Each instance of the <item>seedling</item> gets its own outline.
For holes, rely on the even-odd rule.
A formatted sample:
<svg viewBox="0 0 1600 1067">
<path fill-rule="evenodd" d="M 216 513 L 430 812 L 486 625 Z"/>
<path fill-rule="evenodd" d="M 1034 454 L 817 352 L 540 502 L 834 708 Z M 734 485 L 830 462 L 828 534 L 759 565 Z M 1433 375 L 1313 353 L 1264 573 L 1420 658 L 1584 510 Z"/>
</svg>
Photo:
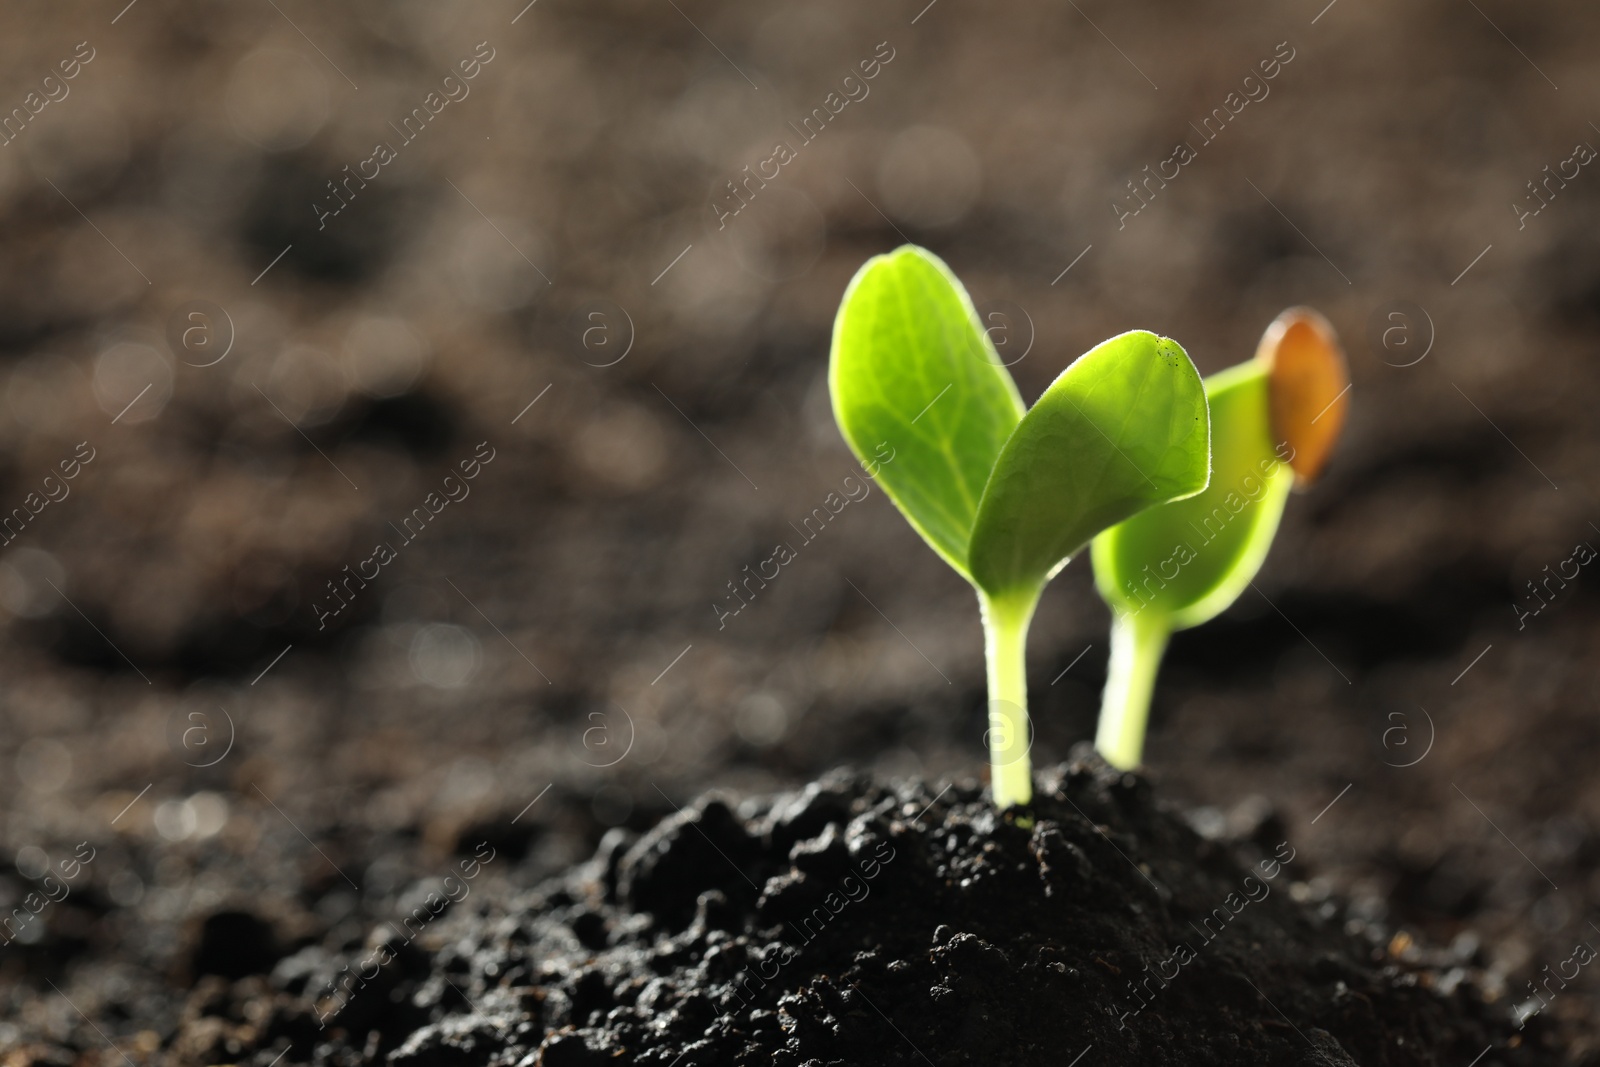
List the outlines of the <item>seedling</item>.
<svg viewBox="0 0 1600 1067">
<path fill-rule="evenodd" d="M 1267 556 L 1292 485 L 1308 486 L 1320 473 L 1343 425 L 1349 384 L 1345 359 L 1330 323 L 1311 308 L 1293 308 L 1282 313 L 1264 333 L 1254 359 L 1215 374 L 1205 381 L 1212 423 L 1212 471 L 1209 486 L 1196 496 L 1150 508 L 1097 535 L 1091 551 L 1097 587 L 1114 612 L 1107 679 L 1096 740 L 1097 749 L 1113 765 L 1127 770 L 1139 765 L 1155 677 L 1171 632 L 1203 624 L 1230 606 L 1251 582 Z"/>
<path fill-rule="evenodd" d="M 865 462 L 883 441 L 895 449 L 895 463 L 882 467 L 878 481 L 914 528 L 977 591 L 985 633 L 993 797 L 1001 809 L 1031 801 L 1030 736 L 1026 709 L 1025 646 L 1027 629 L 1045 584 L 1100 531 L 1152 505 L 1191 495 L 1205 488 L 1210 468 L 1210 431 L 1203 384 L 1180 345 L 1142 330 L 1115 336 L 1077 358 L 1028 410 L 983 329 L 965 289 L 941 260 L 921 248 L 905 246 L 864 264 L 845 291 L 833 332 L 829 384 L 836 421 L 853 452 Z"/>
</svg>

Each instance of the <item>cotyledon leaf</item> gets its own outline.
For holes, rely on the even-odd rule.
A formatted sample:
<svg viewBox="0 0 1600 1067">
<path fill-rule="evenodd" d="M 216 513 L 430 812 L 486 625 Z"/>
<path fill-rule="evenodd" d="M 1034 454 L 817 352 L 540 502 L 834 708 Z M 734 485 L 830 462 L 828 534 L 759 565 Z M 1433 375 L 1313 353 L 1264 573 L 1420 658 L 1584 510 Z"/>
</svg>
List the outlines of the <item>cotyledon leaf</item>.
<svg viewBox="0 0 1600 1067">
<path fill-rule="evenodd" d="M 1212 480 L 1206 489 L 1195 496 L 1150 508 L 1101 533 L 1093 542 L 1092 556 L 1096 582 L 1102 596 L 1122 615 L 1149 612 L 1167 618 L 1170 628 L 1181 629 L 1201 624 L 1230 606 L 1258 572 L 1273 541 L 1294 477 L 1280 450 L 1275 450 L 1269 419 L 1270 367 L 1254 360 L 1213 375 L 1206 383 L 1212 418 Z"/>
<path fill-rule="evenodd" d="M 1133 331 L 1108 339 L 1071 363 L 1030 409 L 1002 449 L 979 506 L 968 559 L 974 581 L 991 597 L 1024 596 L 1041 587 L 1060 565 L 1085 546 L 1098 532 L 1152 505 L 1195 494 L 1207 487 L 1210 470 L 1210 423 L 1203 384 L 1185 351 L 1175 342 L 1146 331 Z"/>
<path fill-rule="evenodd" d="M 848 286 L 835 323 L 828 379 L 836 421 L 855 455 L 876 470 L 878 482 L 922 537 L 954 568 L 967 577 L 968 546 L 983 491 L 1000 450 L 1022 418 L 1023 404 L 1013 381 L 999 361 L 963 286 L 940 258 L 909 244 L 865 263 Z"/>
</svg>

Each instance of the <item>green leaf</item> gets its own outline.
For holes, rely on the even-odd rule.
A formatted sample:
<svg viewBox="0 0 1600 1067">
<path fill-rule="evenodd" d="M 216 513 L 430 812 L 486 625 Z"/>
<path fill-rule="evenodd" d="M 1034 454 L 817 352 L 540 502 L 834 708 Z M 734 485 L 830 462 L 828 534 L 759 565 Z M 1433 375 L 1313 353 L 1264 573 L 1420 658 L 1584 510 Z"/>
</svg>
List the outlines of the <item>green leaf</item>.
<svg viewBox="0 0 1600 1067">
<path fill-rule="evenodd" d="M 1145 331 L 1132 331 L 1103 342 L 1068 366 L 1026 415 L 1003 449 L 983 495 L 971 541 L 969 560 L 974 581 L 992 597 L 1023 596 L 1040 588 L 1057 569 L 1102 530 L 1154 504 L 1194 494 L 1206 486 L 1210 467 L 1208 411 L 1202 381 L 1183 349 L 1176 342 Z"/>
<path fill-rule="evenodd" d="M 1096 537 L 1092 552 L 1096 582 L 1103 598 L 1121 615 L 1150 612 L 1167 617 L 1175 630 L 1199 625 L 1227 608 L 1249 584 L 1266 558 L 1294 479 L 1292 469 L 1274 453 L 1269 418 L 1269 369 L 1257 361 L 1225 370 L 1206 381 L 1212 418 L 1212 476 L 1209 486 L 1199 495 L 1146 510 Z"/>
<path fill-rule="evenodd" d="M 923 249 L 908 245 L 864 263 L 846 290 L 835 324 L 828 380 L 837 423 L 854 454 L 877 473 L 878 482 L 918 532 L 955 569 L 966 577 L 969 540 L 983 490 L 1001 448 L 1022 417 L 1023 405 L 1010 375 L 1002 366 L 961 283 L 941 260 Z"/>
</svg>

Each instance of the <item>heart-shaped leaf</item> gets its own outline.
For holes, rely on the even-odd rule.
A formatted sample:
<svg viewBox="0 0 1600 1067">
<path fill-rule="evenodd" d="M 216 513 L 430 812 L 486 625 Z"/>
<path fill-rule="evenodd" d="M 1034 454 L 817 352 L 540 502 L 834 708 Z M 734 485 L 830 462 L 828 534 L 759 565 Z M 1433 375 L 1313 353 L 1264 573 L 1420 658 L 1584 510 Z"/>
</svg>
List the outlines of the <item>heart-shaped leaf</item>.
<svg viewBox="0 0 1600 1067">
<path fill-rule="evenodd" d="M 1270 366 L 1258 361 L 1235 366 L 1206 380 L 1212 424 L 1212 478 L 1206 489 L 1197 495 L 1149 509 L 1100 534 L 1093 542 L 1092 557 L 1096 582 L 1103 598 L 1122 616 L 1146 614 L 1166 619 L 1166 627 L 1178 629 L 1199 625 L 1229 607 L 1255 576 L 1270 548 L 1295 476 L 1287 462 L 1288 446 L 1273 443 L 1269 414 Z"/>
<path fill-rule="evenodd" d="M 993 598 L 1033 596 L 1058 568 L 1102 530 L 1150 506 L 1197 493 L 1206 487 L 1210 470 L 1209 417 L 1203 384 L 1187 355 L 1178 343 L 1146 331 L 1132 331 L 1103 342 L 1069 365 L 1027 413 L 1001 451 L 979 506 L 968 559 L 974 581 Z"/>
<path fill-rule="evenodd" d="M 835 419 L 854 454 L 877 471 L 878 481 L 913 526 L 950 565 L 967 577 L 968 545 L 982 495 L 998 454 L 1022 416 L 1023 406 L 1014 383 L 999 361 L 963 286 L 943 262 L 924 249 L 906 246 L 866 262 L 848 286 L 835 322 L 829 376 Z M 891 450 L 892 462 L 884 463 L 884 448 Z"/>
</svg>

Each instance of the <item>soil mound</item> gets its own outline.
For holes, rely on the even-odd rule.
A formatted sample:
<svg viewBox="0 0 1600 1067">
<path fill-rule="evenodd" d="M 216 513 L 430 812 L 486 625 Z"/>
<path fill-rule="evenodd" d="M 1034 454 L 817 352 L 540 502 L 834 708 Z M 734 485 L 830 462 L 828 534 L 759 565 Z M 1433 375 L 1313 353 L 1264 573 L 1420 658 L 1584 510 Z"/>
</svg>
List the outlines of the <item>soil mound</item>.
<svg viewBox="0 0 1600 1067">
<path fill-rule="evenodd" d="M 261 976 L 196 992 L 174 1051 L 200 1063 L 220 1043 L 245 1041 L 261 1064 L 291 1046 L 285 1061 L 354 1064 L 386 1060 L 405 1067 L 624 1067 L 976 1065 L 1232 1064 L 1336 1065 L 1535 1064 L 1556 1059 L 1520 1041 L 1503 1006 L 1482 1000 L 1469 962 L 1439 951 L 1406 965 L 1345 932 L 1332 907 L 1301 903 L 1307 860 L 1268 823 L 1253 840 L 1225 845 L 1198 835 L 1180 814 L 1157 803 L 1145 779 L 1110 769 L 1083 745 L 1070 763 L 1042 772 L 1031 812 L 997 816 L 975 782 L 937 789 L 915 782 L 888 787 L 838 772 L 795 792 L 739 801 L 706 796 L 639 836 L 613 830 L 591 861 L 464 926 L 465 934 L 430 954 L 383 926 L 357 958 L 304 949 Z"/>
</svg>

